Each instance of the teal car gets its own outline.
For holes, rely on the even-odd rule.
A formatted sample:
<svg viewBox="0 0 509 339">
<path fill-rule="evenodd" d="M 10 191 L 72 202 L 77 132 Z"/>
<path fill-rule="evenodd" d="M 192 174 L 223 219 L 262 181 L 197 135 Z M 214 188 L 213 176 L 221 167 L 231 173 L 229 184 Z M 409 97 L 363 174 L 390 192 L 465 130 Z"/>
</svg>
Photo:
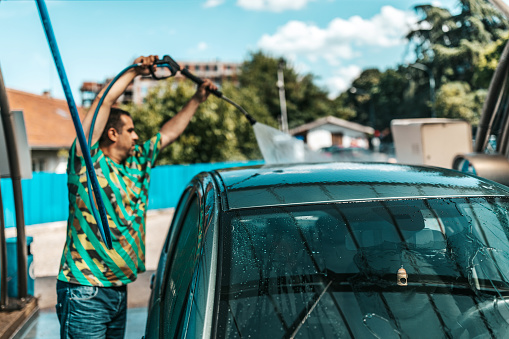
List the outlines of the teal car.
<svg viewBox="0 0 509 339">
<path fill-rule="evenodd" d="M 380 163 L 343 162 L 252 167 L 219 170 L 198 174 L 186 188 L 176 209 L 152 284 L 145 338 L 489 338 L 509 338 L 509 187 L 468 174 L 444 169 Z"/>
</svg>

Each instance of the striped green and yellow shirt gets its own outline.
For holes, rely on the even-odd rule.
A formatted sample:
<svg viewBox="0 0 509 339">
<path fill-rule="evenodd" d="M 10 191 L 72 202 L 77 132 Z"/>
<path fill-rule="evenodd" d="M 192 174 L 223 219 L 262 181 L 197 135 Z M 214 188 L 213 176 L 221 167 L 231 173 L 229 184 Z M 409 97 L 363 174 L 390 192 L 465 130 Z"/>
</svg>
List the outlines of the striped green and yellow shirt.
<svg viewBox="0 0 509 339">
<path fill-rule="evenodd" d="M 87 184 L 86 168 L 84 158 L 76 155 L 76 140 L 71 148 L 68 165 L 69 214 L 66 241 L 62 255 L 58 280 L 83 285 L 108 287 L 123 285 L 135 281 L 138 273 L 145 271 L 145 224 L 150 174 L 160 150 L 160 133 L 142 145 L 137 145 L 132 155 L 122 164 L 118 164 L 104 155 L 97 143 L 91 148 L 91 154 L 108 218 L 111 233 L 113 249 L 107 250 L 90 207 Z"/>
</svg>

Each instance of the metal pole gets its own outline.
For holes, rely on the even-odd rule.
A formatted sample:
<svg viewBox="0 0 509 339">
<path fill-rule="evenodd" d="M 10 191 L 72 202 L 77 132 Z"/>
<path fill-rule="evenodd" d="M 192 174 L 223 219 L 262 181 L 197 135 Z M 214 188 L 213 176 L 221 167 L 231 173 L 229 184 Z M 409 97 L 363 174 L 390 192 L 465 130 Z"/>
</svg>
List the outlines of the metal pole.
<svg viewBox="0 0 509 339">
<path fill-rule="evenodd" d="M 279 95 L 281 111 L 281 129 L 284 133 L 288 133 L 288 126 L 287 111 L 285 95 L 284 80 L 284 72 L 285 62 L 283 58 L 280 58 L 278 65 L 278 71 L 277 73 L 278 77 L 277 86 L 279 90 Z"/>
<path fill-rule="evenodd" d="M 410 64 L 409 66 L 420 70 L 425 72 L 428 74 L 429 82 L 430 94 L 431 112 L 431 116 L 432 118 L 436 118 L 435 104 L 435 80 L 432 72 L 430 68 L 427 66 L 423 64 L 419 63 L 413 63 L 415 64 Z"/>
<path fill-rule="evenodd" d="M 480 119 L 477 130 L 474 148 L 474 152 L 483 153 L 491 133 L 492 125 L 501 102 L 501 99 L 503 95 L 503 90 L 507 85 L 507 78 L 509 67 L 509 41 L 505 46 L 491 80 L 488 91 L 487 97 L 483 105 L 482 113 Z"/>
<path fill-rule="evenodd" d="M 25 227 L 21 181 L 21 174 L 20 163 L 17 151 L 13 120 L 8 103 L 6 90 L 4 84 L 3 77 L 0 68 L 0 113 L 4 128 L 9 165 L 13 188 L 15 208 L 17 236 L 17 251 L 18 285 L 18 298 L 22 300 L 27 297 L 27 251 L 25 231 Z"/>
</svg>

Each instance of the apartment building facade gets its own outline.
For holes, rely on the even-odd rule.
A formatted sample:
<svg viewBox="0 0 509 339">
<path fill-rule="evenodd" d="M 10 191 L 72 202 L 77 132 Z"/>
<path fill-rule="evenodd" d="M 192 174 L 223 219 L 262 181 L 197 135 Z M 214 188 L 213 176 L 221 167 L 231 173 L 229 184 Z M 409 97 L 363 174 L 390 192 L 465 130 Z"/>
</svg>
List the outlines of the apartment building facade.
<svg viewBox="0 0 509 339">
<path fill-rule="evenodd" d="M 240 64 L 236 63 L 216 61 L 208 62 L 184 62 L 180 64 L 182 68 L 185 68 L 198 77 L 211 79 L 217 86 L 221 86 L 223 82 L 228 81 L 235 83 L 238 81 L 238 77 Z M 158 80 L 154 79 L 150 76 L 144 76 L 136 78 L 129 86 L 123 95 L 119 99 L 119 103 L 130 103 L 141 104 L 151 89 L 158 85 Z M 112 80 L 110 78 L 103 82 L 84 82 L 80 88 L 82 105 L 84 107 L 89 107 L 95 97 L 100 90 Z M 174 78 L 180 81 L 186 80 L 179 72 Z M 162 75 L 169 75 L 170 72 L 162 70 Z"/>
</svg>

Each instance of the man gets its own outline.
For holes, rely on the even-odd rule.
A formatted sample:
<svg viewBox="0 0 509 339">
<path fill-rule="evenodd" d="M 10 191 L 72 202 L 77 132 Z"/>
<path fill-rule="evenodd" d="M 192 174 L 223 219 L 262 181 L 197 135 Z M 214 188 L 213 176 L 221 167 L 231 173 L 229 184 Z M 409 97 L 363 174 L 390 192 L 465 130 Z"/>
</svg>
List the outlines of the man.
<svg viewBox="0 0 509 339">
<path fill-rule="evenodd" d="M 112 106 L 137 75 L 148 75 L 157 56 L 138 57 L 133 63 L 142 65 L 130 69 L 117 80 L 104 99 L 97 116 L 93 132 L 90 130 L 94 112 L 105 90 L 99 93 L 83 122 L 83 128 L 86 136 L 92 133 L 91 153 L 108 217 L 112 238 L 113 248 L 108 251 L 102 238 L 96 221 L 92 213 L 86 180 L 86 167 L 79 144 L 75 141 L 70 150 L 68 166 L 68 182 L 70 209 L 67 230 L 67 237 L 62 256 L 57 283 L 57 314 L 60 322 L 62 338 L 124 338 L 127 304 L 127 284 L 135 280 L 139 272 L 145 271 L 145 223 L 148 189 L 151 170 L 160 151 L 174 141 L 184 130 L 200 104 L 206 100 L 211 90 L 218 89 L 207 79 L 177 115 L 163 125 L 159 133 L 142 145 L 135 145 L 138 138 L 130 114 Z"/>
</svg>

